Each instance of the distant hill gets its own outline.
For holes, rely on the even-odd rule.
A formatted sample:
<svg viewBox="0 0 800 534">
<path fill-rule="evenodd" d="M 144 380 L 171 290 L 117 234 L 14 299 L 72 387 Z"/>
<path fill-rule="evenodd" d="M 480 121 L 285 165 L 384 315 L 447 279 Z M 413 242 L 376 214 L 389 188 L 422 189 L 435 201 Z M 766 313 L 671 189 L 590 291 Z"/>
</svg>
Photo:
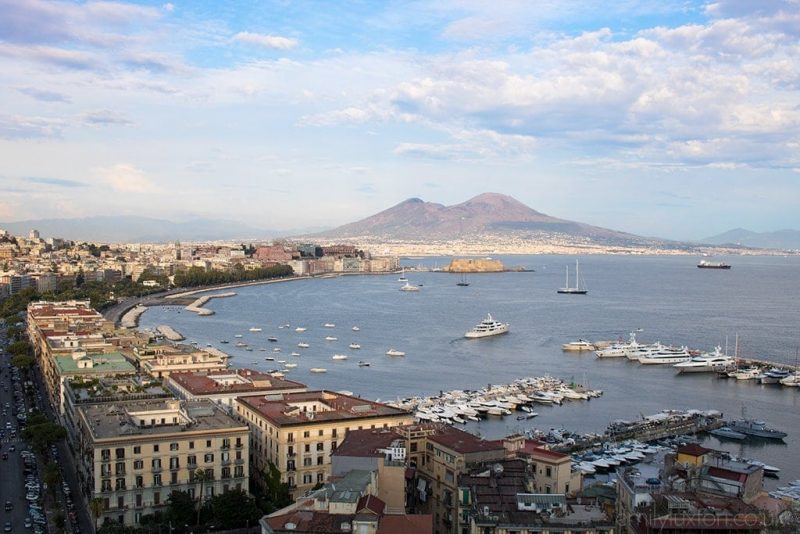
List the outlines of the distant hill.
<svg viewBox="0 0 800 534">
<path fill-rule="evenodd" d="M 31 229 L 37 229 L 42 237 L 59 237 L 74 241 L 117 242 L 168 242 L 178 240 L 221 240 L 246 238 L 263 239 L 280 235 L 280 233 L 252 227 L 233 221 L 225 220 L 199 219 L 183 222 L 175 222 L 167 220 L 135 216 L 94 216 L 96 217 L 33 220 L 5 223 L 0 223 L 0 227 L 15 235 L 27 235 Z"/>
<path fill-rule="evenodd" d="M 577 241 L 586 240 L 613 245 L 653 244 L 660 241 L 572 221 L 552 217 L 537 211 L 509 196 L 495 193 L 484 193 L 458 205 L 448 206 L 412 198 L 381 212 L 356 222 L 314 235 L 322 239 L 372 238 L 376 240 L 453 240 L 486 235 L 532 237 L 546 234 L 567 236 Z"/>
<path fill-rule="evenodd" d="M 785 249 L 788 250 L 800 250 L 800 230 L 785 229 L 771 232 L 756 232 L 740 228 L 736 228 L 715 236 L 709 237 L 702 240 L 703 243 L 718 245 L 738 245 L 756 248 Z"/>
</svg>

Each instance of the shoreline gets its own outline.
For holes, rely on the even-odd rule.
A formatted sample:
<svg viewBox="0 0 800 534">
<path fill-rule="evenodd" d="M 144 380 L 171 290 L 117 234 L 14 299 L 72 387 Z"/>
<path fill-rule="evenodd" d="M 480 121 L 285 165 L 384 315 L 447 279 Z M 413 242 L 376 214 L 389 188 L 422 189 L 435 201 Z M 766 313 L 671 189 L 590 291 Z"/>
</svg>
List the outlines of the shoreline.
<svg viewBox="0 0 800 534">
<path fill-rule="evenodd" d="M 218 294 L 206 295 L 199 298 L 184 308 L 185 310 L 193 312 L 200 316 L 209 316 L 215 313 L 214 311 L 203 307 L 210 301 L 215 298 L 223 298 L 236 296 L 237 292 L 227 292 Z"/>
</svg>

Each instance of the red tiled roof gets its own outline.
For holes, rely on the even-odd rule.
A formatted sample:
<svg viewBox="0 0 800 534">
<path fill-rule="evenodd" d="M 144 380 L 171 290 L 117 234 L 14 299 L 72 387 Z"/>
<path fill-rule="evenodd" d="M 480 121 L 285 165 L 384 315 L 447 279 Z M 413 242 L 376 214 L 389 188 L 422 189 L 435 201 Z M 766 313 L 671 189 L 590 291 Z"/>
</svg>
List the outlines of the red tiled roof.
<svg viewBox="0 0 800 534">
<path fill-rule="evenodd" d="M 409 412 L 383 404 L 368 400 L 324 390 L 298 393 L 288 393 L 271 395 L 243 396 L 237 398 L 238 402 L 255 411 L 278 426 L 287 426 L 295 424 L 308 424 L 313 421 L 322 422 L 355 420 L 379 417 L 398 416 L 410 416 Z M 327 406 L 326 410 L 305 412 L 296 408 L 292 403 L 306 403 L 315 402 Z"/>
<path fill-rule="evenodd" d="M 362 457 L 383 457 L 384 453 L 378 451 L 384 449 L 390 446 L 392 442 L 401 438 L 398 434 L 391 430 L 377 429 L 364 429 L 362 430 L 350 430 L 347 434 L 344 440 L 331 454 L 335 456 Z"/>
<path fill-rule="evenodd" d="M 379 516 L 383 515 L 386 503 L 377 497 L 368 494 L 360 498 L 356 507 L 356 513 L 359 514 L 367 510 Z"/>
<path fill-rule="evenodd" d="M 490 441 L 484 440 L 474 435 L 450 426 L 445 425 L 440 427 L 435 434 L 428 436 L 428 440 L 441 445 L 461 454 L 498 450 L 505 450 L 502 441 Z"/>
<path fill-rule="evenodd" d="M 294 532 L 315 533 L 326 534 L 335 534 L 347 532 L 352 532 L 352 521 L 355 516 L 351 514 L 330 514 L 326 512 L 306 510 L 296 510 L 277 516 L 263 518 L 275 533 Z M 292 524 L 295 528 L 287 528 L 287 524 Z M 346 529 L 341 528 L 343 524 L 348 524 Z"/>
<path fill-rule="evenodd" d="M 697 457 L 702 456 L 712 451 L 712 450 L 693 443 L 680 446 L 676 449 L 678 454 L 684 454 Z"/>
<path fill-rule="evenodd" d="M 274 377 L 266 373 L 248 369 L 229 369 L 209 372 L 204 374 L 190 372 L 172 373 L 169 379 L 195 395 L 203 395 L 227 392 L 238 393 L 252 393 L 260 391 L 264 392 L 306 388 L 305 384 Z M 237 374 L 249 382 L 232 384 L 223 386 L 213 379 L 216 376 L 228 376 L 232 374 Z"/>
<path fill-rule="evenodd" d="M 708 470 L 708 475 L 718 478 L 722 478 L 728 480 L 739 482 L 744 482 L 747 478 L 747 473 L 741 473 L 727 469 L 715 466 L 711 466 Z"/>
<path fill-rule="evenodd" d="M 386 515 L 380 520 L 376 534 L 432 534 L 433 530 L 433 516 L 429 514 L 427 515 Z"/>
<path fill-rule="evenodd" d="M 524 447 L 520 449 L 521 453 L 542 458 L 544 458 L 556 461 L 570 460 L 570 456 L 566 454 L 550 450 L 543 447 L 541 442 L 533 440 L 535 441 L 526 441 Z"/>
</svg>

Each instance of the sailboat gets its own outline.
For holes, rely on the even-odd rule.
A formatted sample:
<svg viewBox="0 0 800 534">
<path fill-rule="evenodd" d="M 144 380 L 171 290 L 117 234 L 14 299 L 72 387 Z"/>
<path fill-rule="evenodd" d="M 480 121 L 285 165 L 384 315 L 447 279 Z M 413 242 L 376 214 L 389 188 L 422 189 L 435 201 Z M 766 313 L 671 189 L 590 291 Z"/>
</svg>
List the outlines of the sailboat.
<svg viewBox="0 0 800 534">
<path fill-rule="evenodd" d="M 556 293 L 567 294 L 587 294 L 588 290 L 584 287 L 581 287 L 581 280 L 579 270 L 579 263 L 576 259 L 576 278 L 575 287 L 571 287 L 569 284 L 569 266 L 566 266 L 566 280 L 565 287 L 558 289 Z"/>
<path fill-rule="evenodd" d="M 405 272 L 404 267 L 401 272 L 401 276 L 398 279 L 399 282 L 408 282 L 407 278 L 405 276 Z"/>
<path fill-rule="evenodd" d="M 463 287 L 469 286 L 469 282 L 467 282 L 465 273 L 463 273 L 462 272 L 460 281 L 455 285 Z"/>
</svg>

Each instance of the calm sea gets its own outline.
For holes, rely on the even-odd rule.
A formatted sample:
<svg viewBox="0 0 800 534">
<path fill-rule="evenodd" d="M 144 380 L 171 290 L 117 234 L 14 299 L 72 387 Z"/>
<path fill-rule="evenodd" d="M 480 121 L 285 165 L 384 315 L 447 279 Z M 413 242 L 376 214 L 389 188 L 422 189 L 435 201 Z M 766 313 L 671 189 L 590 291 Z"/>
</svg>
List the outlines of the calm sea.
<svg viewBox="0 0 800 534">
<path fill-rule="evenodd" d="M 602 431 L 611 420 L 630 420 L 666 409 L 716 409 L 734 418 L 745 407 L 748 413 L 790 433 L 784 444 L 722 443 L 710 437 L 706 445 L 725 449 L 781 467 L 783 480 L 800 479 L 800 390 L 718 379 L 710 375 L 678 376 L 670 366 L 641 366 L 621 359 L 599 360 L 588 354 L 561 353 L 560 344 L 580 338 L 591 340 L 623 340 L 635 329 L 640 341 L 680 345 L 706 350 L 727 342 L 732 355 L 737 333 L 740 355 L 793 363 L 800 343 L 800 257 L 742 257 L 718 258 L 734 265 L 731 271 L 696 269 L 697 257 L 589 256 L 581 258 L 581 274 L 589 290 L 588 295 L 558 295 L 555 290 L 564 284 L 564 267 L 569 264 L 574 277 L 575 256 L 510 256 L 501 258 L 507 267 L 522 266 L 535 272 L 469 275 L 469 287 L 457 287 L 458 275 L 435 272 L 407 272 L 410 282 L 424 286 L 416 293 L 401 292 L 397 275 L 354 276 L 296 281 L 236 289 L 237 297 L 211 300 L 214 316 L 200 317 L 176 307 L 151 308 L 140 320 L 144 329 L 167 323 L 203 347 L 207 342 L 232 354 L 232 365 L 267 370 L 281 367 L 277 359 L 300 364 L 286 376 L 315 388 L 351 391 L 367 398 L 386 400 L 453 389 L 473 389 L 522 377 L 548 374 L 605 390 L 603 397 L 587 402 L 569 402 L 560 407 L 537 406 L 540 417 L 522 424 L 513 417 L 472 424 L 466 428 L 491 438 L 530 428 L 564 428 L 581 432 Z M 510 334 L 482 340 L 465 340 L 462 334 L 489 314 L 512 325 Z M 405 266 L 445 266 L 447 258 L 403 259 Z M 254 349 L 251 353 L 234 346 L 236 333 Z M 383 355 L 390 347 L 407 352 L 405 357 L 393 358 Z M 350 354 L 346 362 L 331 361 L 332 354 Z M 327 367 L 327 374 L 310 374 L 311 367 Z M 348 350 L 350 342 L 360 343 L 361 350 Z M 370 361 L 371 367 L 357 367 L 358 360 Z M 310 344 L 309 349 L 296 348 L 301 340 Z M 303 334 L 293 331 L 297 325 L 308 328 Z M 261 333 L 248 332 L 249 327 L 263 328 Z M 278 343 L 268 343 L 268 336 L 278 337 Z"/>
</svg>

